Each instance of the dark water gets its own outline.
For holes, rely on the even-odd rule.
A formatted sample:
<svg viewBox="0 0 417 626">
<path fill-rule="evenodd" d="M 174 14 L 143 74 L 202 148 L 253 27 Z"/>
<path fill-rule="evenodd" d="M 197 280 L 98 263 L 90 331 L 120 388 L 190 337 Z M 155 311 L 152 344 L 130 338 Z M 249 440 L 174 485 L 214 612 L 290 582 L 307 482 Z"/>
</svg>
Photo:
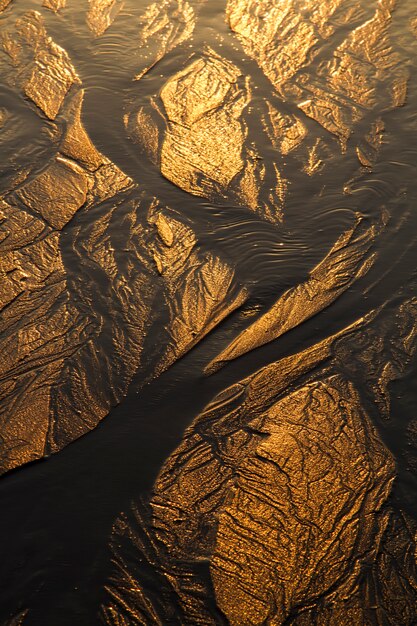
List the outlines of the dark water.
<svg viewBox="0 0 417 626">
<path fill-rule="evenodd" d="M 115 519 L 135 499 L 146 498 L 164 461 L 181 440 L 185 428 L 216 393 L 274 360 L 296 352 L 341 329 L 393 296 L 416 285 L 417 231 L 417 66 L 411 33 L 406 35 L 409 18 L 416 12 L 413 0 L 399 2 L 396 17 L 396 37 L 412 72 L 406 105 L 387 114 L 387 135 L 376 165 L 353 182 L 349 195 L 342 190 L 357 168 L 352 156 L 333 153 L 331 172 L 307 183 L 293 163 L 291 191 L 283 225 L 275 229 L 243 208 L 193 197 L 173 186 L 138 150 L 124 129 L 123 115 L 158 91 L 167 78 L 176 72 L 186 58 L 209 42 L 256 80 L 257 90 L 250 107 L 256 111 L 272 88 L 253 60 L 249 59 L 223 20 L 224 2 L 211 0 L 202 9 L 197 35 L 168 54 L 138 82 L 131 80 L 142 63 L 137 48 L 138 15 L 148 3 L 129 0 L 106 34 L 94 40 L 85 23 L 85 2 L 68 0 L 68 7 L 58 17 L 34 0 L 16 0 L 2 16 L 4 23 L 31 9 L 42 10 L 49 35 L 67 51 L 82 80 L 86 93 L 82 119 L 95 145 L 148 193 L 177 210 L 191 222 L 203 249 L 219 251 L 237 267 L 237 280 L 250 288 L 249 306 L 263 312 L 285 289 L 302 281 L 344 230 L 353 224 L 355 211 L 372 221 L 385 205 L 392 219 L 377 244 L 380 254 L 373 268 L 327 309 L 283 337 L 234 361 L 214 376 L 204 377 L 203 369 L 251 320 L 236 312 L 161 377 L 138 392 L 140 380 L 133 380 L 127 398 L 93 431 L 54 456 L 12 472 L 0 480 L 0 537 L 3 545 L 0 560 L 0 617 L 4 619 L 30 606 L 25 626 L 93 626 L 110 566 L 107 542 Z M 406 425 L 417 412 L 416 363 L 403 379 L 391 386 L 393 404 L 390 424 L 377 423 L 380 434 L 397 459 L 399 474 L 393 498 L 417 520 L 417 478 L 409 469 L 403 455 Z M 40 119 L 11 89 L 0 87 L 0 106 L 14 112 L 13 131 L 2 142 L 2 163 L 50 158 L 52 149 L 32 140 L 33 154 L 23 150 L 28 141 L 41 135 Z M 75 217 L 62 235 L 63 257 L 69 275 L 77 270 L 71 255 L 75 233 L 86 217 Z M 272 159 L 272 152 L 253 123 L 250 130 L 264 159 Z M 9 171 L 4 164 L 1 185 L 7 189 Z"/>
</svg>

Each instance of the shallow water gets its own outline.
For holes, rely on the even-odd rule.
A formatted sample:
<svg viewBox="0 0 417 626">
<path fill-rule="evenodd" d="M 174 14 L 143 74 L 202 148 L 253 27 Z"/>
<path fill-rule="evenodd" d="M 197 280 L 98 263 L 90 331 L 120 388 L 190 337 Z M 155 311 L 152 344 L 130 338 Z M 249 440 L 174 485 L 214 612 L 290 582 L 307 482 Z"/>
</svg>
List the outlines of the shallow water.
<svg viewBox="0 0 417 626">
<path fill-rule="evenodd" d="M 247 288 L 246 301 L 218 322 L 208 335 L 198 336 L 198 343 L 155 378 L 164 325 L 169 328 L 168 314 L 155 296 L 143 346 L 144 366 L 134 370 L 125 388 L 113 392 L 108 415 L 88 433 L 71 441 L 61 451 L 11 469 L 0 479 L 2 555 L 0 561 L 0 621 L 33 626 L 98 625 L 99 608 L 108 601 L 105 586 L 113 570 L 109 541 L 115 520 L 135 502 L 150 502 L 162 466 L 182 441 L 184 432 L 217 394 L 274 361 L 299 353 L 349 326 L 372 311 L 385 306 L 383 315 L 397 318 L 396 307 L 417 297 L 416 253 L 417 241 L 416 193 L 417 119 L 417 41 L 408 23 L 417 16 L 413 0 L 400 0 L 393 14 L 390 39 L 398 57 L 397 67 L 410 70 L 406 102 L 399 107 L 381 107 L 384 79 L 377 87 L 375 105 L 359 107 L 364 115 L 355 123 L 344 153 L 337 139 L 314 119 L 303 114 L 308 137 L 326 140 L 323 169 L 311 176 L 294 151 L 281 155 L 263 130 L 261 119 L 270 104 L 289 114 L 300 114 L 296 101 L 279 93 L 224 19 L 226 2 L 211 0 L 196 8 L 196 26 L 193 35 L 165 54 L 140 80 L 133 80 L 144 66 L 144 48 L 139 46 L 140 21 L 148 2 L 126 0 L 110 27 L 96 38 L 86 24 L 87 1 L 67 0 L 67 6 L 55 14 L 36 0 L 14 0 L 0 15 L 0 32 L 13 31 L 16 20 L 31 10 L 40 11 L 49 37 L 67 52 L 85 91 L 81 120 L 94 146 L 138 185 L 117 195 L 118 208 L 105 223 L 117 267 L 106 274 L 93 257 L 93 229 L 116 203 L 114 196 L 77 211 L 62 228 L 59 247 L 69 293 L 78 310 L 106 329 L 117 319 L 96 349 L 100 359 L 113 359 L 114 328 L 131 324 L 122 320 L 123 304 L 113 299 L 115 275 L 130 276 L 132 239 L 127 220 L 131 200 L 145 204 L 138 220 L 146 220 L 145 211 L 153 199 L 174 210 L 180 222 L 190 226 L 197 240 L 199 253 L 216 255 L 234 269 L 233 289 Z M 192 194 L 169 181 L 124 123 L 159 95 L 163 86 L 193 58 L 198 58 L 207 46 L 236 66 L 251 81 L 251 100 L 243 112 L 247 133 L 243 141 L 268 168 L 277 161 L 288 182 L 281 221 L 272 224 L 236 198 L 228 188 L 207 198 Z M 366 227 L 378 222 L 383 208 L 389 218 L 372 245 L 373 262 L 363 276 L 351 282 L 337 298 L 275 340 L 247 352 L 210 376 L 203 373 L 208 364 L 279 299 L 285 291 L 303 283 L 360 214 Z M 412 428 L 417 406 L 415 389 L 416 359 L 411 346 L 403 370 L 396 361 L 396 373 L 387 385 L 391 401 L 389 417 L 383 416 L 360 368 L 351 367 L 350 359 L 340 366 L 361 394 L 361 402 L 396 463 L 396 479 L 387 505 L 417 521 L 416 447 Z M 8 116 L 0 132 L 2 158 L 0 186 L 6 200 L 47 169 L 61 145 L 44 130 L 57 124 L 40 111 L 18 85 L 0 87 L 0 107 Z M 359 164 L 355 146 L 379 116 L 384 119 L 383 141 L 371 166 Z M 344 41 L 353 28 L 353 21 L 347 21 L 324 43 L 307 69 L 316 78 L 338 44 Z M 219 610 L 212 590 L 213 623 L 263 623 L 252 618 L 239 622 Z M 160 574 L 144 561 L 142 569 L 148 587 L 158 596 Z M 176 609 L 170 619 L 112 623 L 196 623 Z M 257 202 L 273 184 L 269 168 Z M 27 179 L 15 181 L 14 174 L 30 167 Z M 359 25 L 374 8 L 364 4 L 365 16 L 357 17 Z M 208 565 L 200 576 L 211 587 Z M 12 617 L 28 610 L 22 622 L 11 622 Z M 164 603 L 175 608 L 176 601 L 164 593 Z M 319 365 L 309 373 L 322 377 Z M 58 127 L 68 124 L 62 112 Z M 366 367 L 373 371 L 377 366 L 371 359 Z M 379 358 L 389 358 L 385 346 Z M 70 379 L 61 379 L 64 391 Z M 346 97 L 347 107 L 353 106 L 353 100 Z"/>
</svg>

